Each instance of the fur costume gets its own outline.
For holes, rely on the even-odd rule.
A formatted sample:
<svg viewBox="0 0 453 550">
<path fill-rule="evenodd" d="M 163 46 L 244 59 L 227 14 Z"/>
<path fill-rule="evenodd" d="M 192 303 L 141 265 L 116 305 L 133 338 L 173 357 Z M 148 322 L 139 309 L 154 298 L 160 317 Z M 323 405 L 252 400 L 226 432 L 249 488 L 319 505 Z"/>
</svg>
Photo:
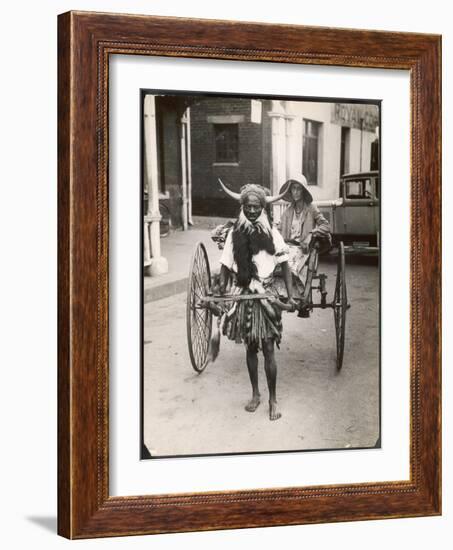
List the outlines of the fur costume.
<svg viewBox="0 0 453 550">
<path fill-rule="evenodd" d="M 264 208 L 255 222 L 248 220 L 242 210 L 231 231 L 231 236 L 234 261 L 237 267 L 231 291 L 232 294 L 251 293 L 270 293 L 278 297 L 274 284 L 273 274 L 263 280 L 258 275 L 254 257 L 262 251 L 271 256 L 277 255 L 273 235 L 273 231 Z M 280 310 L 272 305 L 268 300 L 243 300 L 227 305 L 227 312 L 222 323 L 222 333 L 238 343 L 243 342 L 247 345 L 257 349 L 261 349 L 262 341 L 271 339 L 278 345 L 281 339 L 282 327 Z"/>
<path fill-rule="evenodd" d="M 253 261 L 253 256 L 264 250 L 271 255 L 275 255 L 275 248 L 272 236 L 271 228 L 265 212 L 263 211 L 254 224 L 249 221 L 241 209 L 240 215 L 234 225 L 232 234 L 234 258 L 238 268 L 237 277 L 237 283 L 239 287 L 248 288 L 252 280 L 257 278 L 257 271 L 255 263 Z"/>
</svg>

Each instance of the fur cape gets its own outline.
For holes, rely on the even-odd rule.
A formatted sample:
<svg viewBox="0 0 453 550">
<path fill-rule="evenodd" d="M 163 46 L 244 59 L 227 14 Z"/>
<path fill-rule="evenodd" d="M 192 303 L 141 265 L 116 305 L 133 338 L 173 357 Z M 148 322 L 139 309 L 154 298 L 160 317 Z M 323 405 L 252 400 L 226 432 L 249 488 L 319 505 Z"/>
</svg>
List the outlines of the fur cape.
<svg viewBox="0 0 453 550">
<path fill-rule="evenodd" d="M 250 283 L 253 278 L 257 279 L 257 269 L 252 257 L 263 250 L 272 255 L 275 255 L 275 246 L 273 240 L 271 226 L 264 209 L 254 224 L 248 220 L 241 209 L 238 219 L 233 226 L 232 239 L 234 260 L 237 266 L 237 285 L 245 289 L 249 287 Z"/>
</svg>

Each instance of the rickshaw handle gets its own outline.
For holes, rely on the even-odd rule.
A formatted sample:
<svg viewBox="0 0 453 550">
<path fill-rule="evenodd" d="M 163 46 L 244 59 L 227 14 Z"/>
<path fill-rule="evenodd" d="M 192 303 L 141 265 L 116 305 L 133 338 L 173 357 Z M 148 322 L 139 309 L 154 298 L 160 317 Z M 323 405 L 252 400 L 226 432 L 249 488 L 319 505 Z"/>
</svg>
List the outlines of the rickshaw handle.
<svg viewBox="0 0 453 550">
<path fill-rule="evenodd" d="M 232 301 L 253 300 L 270 299 L 272 303 L 281 309 L 287 311 L 293 311 L 292 306 L 286 304 L 278 299 L 275 295 L 271 294 L 264 294 L 255 293 L 251 294 L 229 295 L 205 296 L 201 301 L 208 303 L 218 303 Z"/>
</svg>

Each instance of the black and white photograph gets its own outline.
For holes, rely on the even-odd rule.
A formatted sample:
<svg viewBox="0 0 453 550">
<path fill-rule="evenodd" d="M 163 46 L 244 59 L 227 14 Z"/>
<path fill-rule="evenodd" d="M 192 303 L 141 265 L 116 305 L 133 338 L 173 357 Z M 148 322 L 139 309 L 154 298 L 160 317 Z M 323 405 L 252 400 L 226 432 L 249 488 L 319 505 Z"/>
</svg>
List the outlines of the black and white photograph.
<svg viewBox="0 0 453 550">
<path fill-rule="evenodd" d="M 380 231 L 380 103 L 353 99 L 261 97 L 141 90 L 142 124 L 143 260 L 142 458 L 372 448 L 381 446 L 380 417 L 379 235 Z"/>
</svg>

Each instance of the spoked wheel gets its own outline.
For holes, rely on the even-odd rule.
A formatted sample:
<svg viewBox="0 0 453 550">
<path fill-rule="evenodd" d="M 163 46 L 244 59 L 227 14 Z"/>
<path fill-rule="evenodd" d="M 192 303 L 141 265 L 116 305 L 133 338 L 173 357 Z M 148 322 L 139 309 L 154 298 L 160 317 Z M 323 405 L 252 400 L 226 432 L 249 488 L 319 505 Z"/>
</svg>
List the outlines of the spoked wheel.
<svg viewBox="0 0 453 550">
<path fill-rule="evenodd" d="M 186 315 L 188 348 L 192 365 L 195 371 L 202 372 L 206 366 L 212 326 L 212 313 L 210 309 L 202 306 L 202 299 L 210 292 L 211 286 L 211 276 L 208 258 L 205 247 L 202 243 L 198 243 L 192 258 L 188 282 Z"/>
<path fill-rule="evenodd" d="M 345 334 L 346 312 L 348 308 L 346 283 L 345 274 L 345 255 L 343 242 L 339 242 L 338 255 L 337 273 L 334 300 L 334 315 L 336 335 L 337 366 L 337 370 L 340 371 L 343 364 Z"/>
</svg>

